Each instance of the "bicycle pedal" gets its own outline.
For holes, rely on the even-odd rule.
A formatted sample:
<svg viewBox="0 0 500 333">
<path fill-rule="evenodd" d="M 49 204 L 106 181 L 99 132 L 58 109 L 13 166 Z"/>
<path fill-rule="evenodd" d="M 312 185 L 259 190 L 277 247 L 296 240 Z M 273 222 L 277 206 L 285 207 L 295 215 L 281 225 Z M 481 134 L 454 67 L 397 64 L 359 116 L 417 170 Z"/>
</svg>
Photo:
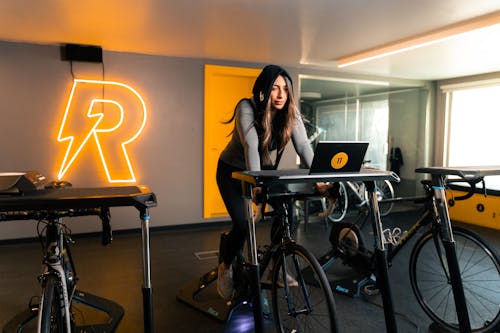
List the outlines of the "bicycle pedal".
<svg viewBox="0 0 500 333">
<path fill-rule="evenodd" d="M 39 309 L 40 303 L 39 297 L 38 296 L 34 296 L 29 300 L 28 307 L 30 311 L 30 312 L 37 313 Z"/>
<path fill-rule="evenodd" d="M 361 290 L 364 295 L 369 296 L 373 296 L 379 294 L 380 291 L 378 287 L 374 284 L 371 284 L 364 286 Z"/>
</svg>

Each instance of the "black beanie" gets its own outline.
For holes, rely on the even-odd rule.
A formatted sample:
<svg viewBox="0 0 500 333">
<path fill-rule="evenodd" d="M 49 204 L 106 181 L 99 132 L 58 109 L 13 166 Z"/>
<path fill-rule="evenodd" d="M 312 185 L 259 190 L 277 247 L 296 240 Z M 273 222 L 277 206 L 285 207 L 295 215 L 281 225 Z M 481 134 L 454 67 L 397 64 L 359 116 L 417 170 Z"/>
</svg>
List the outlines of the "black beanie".
<svg viewBox="0 0 500 333">
<path fill-rule="evenodd" d="M 255 82 L 252 90 L 254 101 L 256 104 L 258 110 L 263 110 L 266 106 L 274 83 L 277 77 L 281 75 L 288 79 L 292 85 L 292 80 L 289 74 L 282 67 L 275 65 L 269 65 L 264 67 L 262 71 L 257 78 Z M 289 89 L 293 89 L 290 86 Z"/>
</svg>

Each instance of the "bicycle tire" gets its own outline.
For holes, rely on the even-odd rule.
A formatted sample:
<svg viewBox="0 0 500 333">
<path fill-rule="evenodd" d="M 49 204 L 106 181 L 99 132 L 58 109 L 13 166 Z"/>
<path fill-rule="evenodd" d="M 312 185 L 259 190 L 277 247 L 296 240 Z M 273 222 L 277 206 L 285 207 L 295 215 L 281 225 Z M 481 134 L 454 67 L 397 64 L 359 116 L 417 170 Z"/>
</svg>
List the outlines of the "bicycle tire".
<svg viewBox="0 0 500 333">
<path fill-rule="evenodd" d="M 56 277 L 52 274 L 48 274 L 44 283 L 42 292 L 41 301 L 39 312 L 40 332 L 43 333 L 64 333 L 66 332 L 64 320 L 60 309 L 61 299 L 61 288 Z"/>
<path fill-rule="evenodd" d="M 338 332 L 334 298 L 327 277 L 317 260 L 311 253 L 301 246 L 295 243 L 288 243 L 277 251 L 275 256 L 272 277 L 272 301 L 274 321 L 278 332 L 284 333 L 297 332 Z M 291 286 L 289 281 L 295 281 L 296 285 Z M 281 282 L 287 280 L 287 285 Z"/>
<path fill-rule="evenodd" d="M 391 211 L 394 205 L 394 202 L 386 202 L 380 201 L 386 199 L 394 199 L 394 190 L 392 185 L 389 180 L 384 180 L 382 181 L 375 181 L 375 189 L 377 196 L 378 203 L 380 216 L 387 216 Z"/>
<path fill-rule="evenodd" d="M 469 316 L 472 332 L 480 333 L 495 332 L 500 329 L 500 260 L 494 250 L 476 234 L 463 228 L 455 227 L 452 232 L 456 245 L 456 249 Z M 412 251 L 410 259 L 410 278 L 413 291 L 424 312 L 436 323 L 451 332 L 459 332 L 458 321 L 451 286 L 440 263 L 433 238 L 432 231 L 429 231 L 418 239 Z M 440 239 L 439 246 L 443 246 Z"/>
<path fill-rule="evenodd" d="M 339 195 L 337 199 L 333 205 L 329 214 L 328 215 L 328 219 L 332 221 L 333 222 L 338 222 L 344 219 L 345 216 L 347 212 L 348 206 L 348 197 L 346 188 L 344 183 L 343 182 L 339 182 Z M 330 210 L 329 208 L 326 209 Z"/>
</svg>

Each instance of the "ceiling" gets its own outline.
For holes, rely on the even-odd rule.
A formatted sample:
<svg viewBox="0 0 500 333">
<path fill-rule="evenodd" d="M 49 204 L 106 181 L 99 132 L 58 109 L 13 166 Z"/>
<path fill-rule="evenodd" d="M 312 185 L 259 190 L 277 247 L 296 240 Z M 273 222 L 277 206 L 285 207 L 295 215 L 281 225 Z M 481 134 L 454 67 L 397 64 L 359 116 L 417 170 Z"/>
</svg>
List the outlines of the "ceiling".
<svg viewBox="0 0 500 333">
<path fill-rule="evenodd" d="M 161 55 L 262 63 L 276 63 L 287 66 L 327 69 L 335 72 L 419 80 L 435 80 L 500 71 L 500 27 L 486 32 L 487 41 L 474 34 L 461 41 L 455 40 L 339 69 L 336 62 L 340 57 L 425 33 L 480 16 L 500 11 L 500 0 L 494 0 L 306 0 L 91 0 L 77 1 L 1 0 L 0 5 L 0 40 L 41 43 L 73 43 L 99 45 L 106 50 Z"/>
</svg>

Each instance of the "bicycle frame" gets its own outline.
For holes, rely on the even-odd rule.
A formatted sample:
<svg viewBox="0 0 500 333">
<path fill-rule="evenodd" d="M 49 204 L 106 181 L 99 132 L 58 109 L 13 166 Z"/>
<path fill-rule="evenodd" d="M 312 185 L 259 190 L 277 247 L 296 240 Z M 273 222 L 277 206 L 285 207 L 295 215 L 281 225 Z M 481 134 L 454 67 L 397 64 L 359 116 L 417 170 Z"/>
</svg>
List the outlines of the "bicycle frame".
<svg viewBox="0 0 500 333">
<path fill-rule="evenodd" d="M 364 187 L 364 183 L 357 183 L 350 181 L 345 181 L 347 182 L 343 182 L 349 187 L 356 197 L 360 203 L 360 207 L 368 202 L 366 188 L 364 188 L 363 192 L 363 196 L 361 195 L 360 190 Z"/>
<path fill-rule="evenodd" d="M 441 224 L 434 192 L 430 188 L 426 188 L 426 197 L 420 197 L 401 199 L 401 198 L 392 200 L 395 202 L 408 201 L 423 201 L 425 209 L 413 224 L 410 229 L 406 231 L 396 244 L 388 247 L 387 259 L 389 264 L 392 264 L 392 261 L 399 252 L 417 233 L 420 229 L 426 226 L 431 225 L 431 226 L 435 232 L 439 232 L 438 230 Z M 440 248 L 436 242 L 436 251 L 441 252 Z M 444 268 L 447 266 L 442 262 Z"/>
<path fill-rule="evenodd" d="M 371 199 L 371 194 L 367 189 L 366 184 L 363 182 L 346 180 L 346 181 L 339 182 L 339 196 L 344 199 L 338 200 L 334 203 L 330 200 L 327 211 L 328 219 L 335 223 L 343 220 L 347 213 L 348 208 L 352 205 L 351 201 L 356 202 L 355 206 L 358 208 L 358 212 L 362 215 L 369 216 L 369 202 Z M 379 210 L 380 216 L 385 216 L 390 213 L 394 204 L 392 200 L 394 199 L 394 190 L 389 180 L 385 180 L 382 182 L 375 182 L 376 198 L 379 203 Z M 349 195 L 352 191 L 353 196 Z M 354 200 L 350 199 L 351 196 Z"/>
<path fill-rule="evenodd" d="M 71 333 L 71 318 L 70 307 L 71 301 L 75 287 L 75 283 L 76 276 L 67 276 L 68 269 L 64 267 L 66 256 L 67 262 L 71 267 L 71 272 L 74 272 L 72 259 L 69 253 L 69 247 L 65 247 L 66 241 L 65 236 L 62 226 L 62 218 L 48 219 L 48 222 L 46 232 L 46 251 L 44 257 L 44 271 L 38 280 L 45 281 L 48 275 L 53 274 L 61 284 L 63 300 L 63 309 L 57 309 L 62 311 L 65 323 L 66 331 Z M 37 327 L 37 332 L 41 332 L 41 324 L 42 318 L 41 314 L 43 306 L 43 297 L 40 303 Z M 68 281 L 72 285 L 68 287 Z M 71 288 L 71 292 L 67 291 Z"/>
<path fill-rule="evenodd" d="M 393 259 L 399 252 L 407 243 L 418 231 L 420 229 L 430 223 L 430 215 L 429 211 L 425 211 L 421 217 L 417 221 L 400 239 L 398 243 L 394 247 L 389 247 L 388 254 L 388 262 L 391 263 Z"/>
</svg>

